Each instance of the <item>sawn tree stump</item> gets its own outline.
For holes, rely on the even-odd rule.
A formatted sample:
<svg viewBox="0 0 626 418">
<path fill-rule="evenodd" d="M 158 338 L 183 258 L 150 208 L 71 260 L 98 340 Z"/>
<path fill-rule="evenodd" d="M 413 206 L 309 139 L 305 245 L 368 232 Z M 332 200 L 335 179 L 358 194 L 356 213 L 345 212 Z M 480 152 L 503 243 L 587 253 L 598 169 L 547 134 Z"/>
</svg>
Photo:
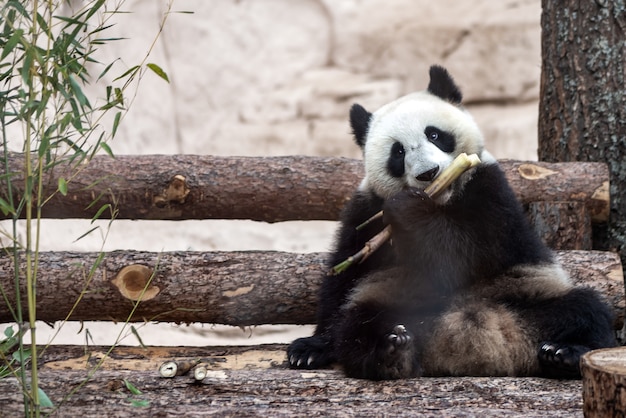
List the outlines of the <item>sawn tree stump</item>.
<svg viewBox="0 0 626 418">
<path fill-rule="evenodd" d="M 584 408 L 584 415 L 589 418 L 626 417 L 626 347 L 595 350 L 584 355 L 581 359 L 581 368 L 583 388 Z"/>
</svg>

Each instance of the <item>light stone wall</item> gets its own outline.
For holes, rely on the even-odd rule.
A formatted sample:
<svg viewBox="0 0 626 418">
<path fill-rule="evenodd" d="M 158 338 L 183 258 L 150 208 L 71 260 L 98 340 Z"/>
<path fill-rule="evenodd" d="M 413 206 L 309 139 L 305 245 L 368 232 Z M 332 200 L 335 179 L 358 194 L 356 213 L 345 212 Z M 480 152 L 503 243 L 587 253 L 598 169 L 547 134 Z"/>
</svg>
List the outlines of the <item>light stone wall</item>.
<svg viewBox="0 0 626 418">
<path fill-rule="evenodd" d="M 464 1 L 384 0 L 223 0 L 215 2 L 190 0 L 175 2 L 174 10 L 193 10 L 194 14 L 171 14 L 151 59 L 166 70 L 171 80 L 169 86 L 152 74 L 146 74 L 138 95 L 113 147 L 119 153 L 190 153 L 232 155 L 268 155 L 291 154 L 360 156 L 350 137 L 347 115 L 351 103 L 358 102 L 372 110 L 406 93 L 426 88 L 428 66 L 436 62 L 447 67 L 463 90 L 466 103 L 483 129 L 491 152 L 501 158 L 533 159 L 536 155 L 536 114 L 540 68 L 540 0 L 503 1 L 481 0 Z M 143 55 L 159 24 L 164 4 L 150 0 L 133 0 L 126 3 L 132 14 L 120 15 L 114 31 L 129 39 L 119 43 L 120 49 L 106 51 L 109 58 L 122 57 L 121 64 L 132 65 Z"/>
<path fill-rule="evenodd" d="M 535 159 L 540 68 L 540 0 L 438 0 L 221 0 L 217 1 L 181 0 L 174 3 L 174 10 L 190 10 L 193 14 L 171 13 L 149 61 L 157 63 L 169 74 L 170 84 L 147 72 L 111 146 L 116 154 L 199 154 L 260 156 L 302 154 L 309 155 L 361 157 L 351 137 L 347 117 L 351 103 L 358 102 L 371 111 L 400 96 L 426 87 L 429 65 L 436 63 L 446 66 L 462 88 L 466 104 L 485 134 L 488 149 L 498 158 Z M 145 222 L 115 221 L 103 249 L 177 250 L 264 249 L 295 251 L 327 251 L 335 229 L 332 222 L 292 223 L 281 226 L 242 221 Z M 160 25 L 165 4 L 153 0 L 128 0 L 123 8 L 133 13 L 116 15 L 116 26 L 107 35 L 129 38 L 106 46 L 98 57 L 104 64 L 119 58 L 105 83 L 142 59 Z M 75 243 L 75 239 L 92 227 L 88 221 L 49 221 L 43 235 L 42 249 L 99 251 L 106 228 Z M 160 331 L 147 333 L 158 338 L 146 343 L 171 343 L 173 337 Z M 94 86 L 92 93 L 101 95 L 101 86 Z M 92 74 L 99 74 L 103 67 L 94 67 Z"/>
</svg>

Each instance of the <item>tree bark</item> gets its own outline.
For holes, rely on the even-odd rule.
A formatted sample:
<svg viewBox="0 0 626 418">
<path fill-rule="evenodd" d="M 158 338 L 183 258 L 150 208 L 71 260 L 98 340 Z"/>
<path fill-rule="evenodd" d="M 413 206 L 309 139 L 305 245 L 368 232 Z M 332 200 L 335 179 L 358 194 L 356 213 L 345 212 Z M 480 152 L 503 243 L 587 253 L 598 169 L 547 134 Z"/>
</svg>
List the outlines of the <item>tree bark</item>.
<svg viewBox="0 0 626 418">
<path fill-rule="evenodd" d="M 56 166 L 44 183 L 43 196 L 55 195 L 42 207 L 42 216 L 48 218 L 92 218 L 105 203 L 115 207 L 117 219 L 249 219 L 268 222 L 292 220 L 336 220 L 341 210 L 358 185 L 363 175 L 362 161 L 352 159 L 295 156 L 283 157 L 223 157 L 188 155 L 143 155 L 139 156 L 119 156 L 115 159 L 105 156 L 97 156 L 76 175 L 72 177 L 75 169 L 65 165 Z M 501 165 L 522 203 L 547 200 L 584 202 L 593 221 L 604 222 L 608 214 L 608 170 L 604 164 L 557 164 L 502 161 Z M 11 154 L 9 161 L 10 171 L 22 173 L 23 160 L 19 154 Z M 69 180 L 67 197 L 56 192 L 59 176 Z M 15 177 L 15 201 L 19 200 L 23 191 L 23 180 Z M 0 178 L 0 196 L 4 196 L 3 180 Z M 106 211 L 100 217 L 111 217 L 111 211 Z"/>
<path fill-rule="evenodd" d="M 422 378 L 377 382 L 346 378 L 341 371 L 328 369 L 308 371 L 286 369 L 285 346 L 274 346 L 186 348 L 117 348 L 111 352 L 102 369 L 96 373 L 86 385 L 78 386 L 86 380 L 87 372 L 106 352 L 106 347 L 50 347 L 44 354 L 39 377 L 41 387 L 58 408 L 53 417 L 77 416 L 86 417 L 112 416 L 133 418 L 139 416 L 171 417 L 196 416 L 279 416 L 338 417 L 408 416 L 423 415 L 465 417 L 516 417 L 541 416 L 568 417 L 581 415 L 582 404 L 580 380 L 555 380 L 535 378 L 464 377 L 442 378 Z M 159 362 L 172 359 L 203 359 L 210 365 L 208 375 L 202 382 L 195 382 L 191 376 L 160 378 L 157 371 Z M 0 378 L 0 410 L 7 416 L 22 416 L 22 396 L 16 378 Z M 123 378 L 129 381 L 143 393 L 134 396 L 126 388 Z M 146 400 L 147 407 L 132 406 L 132 400 Z M 76 391 L 65 403 L 60 401 L 75 387 Z M 241 367 L 230 367 L 236 363 Z"/>
<path fill-rule="evenodd" d="M 131 251 L 116 251 L 106 255 L 91 277 L 87 275 L 99 256 L 93 253 L 45 252 L 40 254 L 39 279 L 37 289 L 37 319 L 51 322 L 65 319 L 70 311 L 70 320 L 153 321 L 218 323 L 239 326 L 270 324 L 315 324 L 318 289 L 326 270 L 324 253 L 300 254 L 276 252 L 181 252 L 151 253 Z M 591 286 L 599 290 L 615 309 L 617 318 L 616 327 L 620 327 L 623 321 L 624 299 L 623 277 L 619 259 L 615 254 L 606 252 L 564 251 L 556 254 L 577 284 Z M 14 307 L 13 272 L 12 260 L 4 256 L 0 261 L 0 284 Z M 0 310 L 0 322 L 14 321 L 8 310 Z M 141 301 L 133 312 L 137 299 Z"/>
<path fill-rule="evenodd" d="M 590 418 L 623 417 L 626 413 L 626 346 L 608 349 L 602 349 L 587 353 L 581 359 L 581 368 L 583 388 L 584 410 L 585 417 Z"/>
<path fill-rule="evenodd" d="M 624 30 L 626 26 L 626 4 L 622 1 L 612 1 L 542 0 L 542 68 L 539 119 L 539 159 L 543 161 L 596 161 L 609 163 L 610 171 L 610 222 L 608 228 L 597 228 L 594 232 L 594 248 L 617 250 L 621 252 L 622 262 L 626 262 L 626 85 L 626 46 Z"/>
<path fill-rule="evenodd" d="M 533 202 L 528 205 L 528 215 L 539 235 L 550 248 L 557 248 L 563 250 L 592 250 L 592 226 L 590 218 L 583 203 L 579 202 L 544 202 Z"/>
</svg>

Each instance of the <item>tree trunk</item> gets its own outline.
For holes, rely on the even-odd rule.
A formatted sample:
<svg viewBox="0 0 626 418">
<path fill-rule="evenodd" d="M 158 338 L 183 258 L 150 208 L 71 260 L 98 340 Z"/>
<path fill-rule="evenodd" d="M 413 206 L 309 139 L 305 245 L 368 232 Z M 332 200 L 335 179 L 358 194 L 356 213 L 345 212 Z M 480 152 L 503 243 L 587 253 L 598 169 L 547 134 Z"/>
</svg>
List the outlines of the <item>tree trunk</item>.
<svg viewBox="0 0 626 418">
<path fill-rule="evenodd" d="M 144 155 L 115 157 L 97 156 L 69 181 L 67 197 L 56 192 L 59 177 L 71 179 L 73 168 L 57 165 L 45 182 L 43 196 L 55 195 L 43 206 L 42 216 L 48 218 L 92 218 L 102 205 L 109 203 L 117 209 L 117 219 L 249 219 L 268 222 L 291 220 L 336 220 L 341 210 L 358 185 L 363 175 L 363 162 L 354 159 L 293 156 L 283 157 L 224 157 L 185 155 Z M 608 215 L 608 195 L 605 191 L 608 180 L 608 169 L 602 164 L 555 164 L 502 161 L 501 165 L 522 203 L 547 200 L 584 202 L 593 221 L 602 222 Z M 10 172 L 22 173 L 24 158 L 19 154 L 11 154 L 9 160 Z M 21 196 L 23 181 L 16 177 L 16 202 Z M 108 211 L 100 215 L 104 218 L 111 216 Z M 4 188 L 0 178 L 0 197 Z M 97 204 L 91 204 L 97 198 Z"/>
<path fill-rule="evenodd" d="M 37 307 L 38 319 L 51 322 L 64 319 L 72 310 L 71 320 L 103 320 L 124 321 L 130 317 L 131 321 L 154 321 L 218 323 L 239 326 L 267 324 L 315 324 L 318 289 L 325 272 L 325 253 L 299 254 L 276 252 L 179 252 L 151 253 L 131 251 L 116 251 L 106 255 L 89 280 L 88 273 L 97 260 L 97 253 L 44 252 L 40 255 Z M 588 285 L 594 287 L 607 298 L 617 314 L 616 328 L 623 322 L 624 296 L 623 279 L 618 257 L 609 252 L 564 251 L 556 254 L 577 285 Z M 14 307 L 13 272 L 12 260 L 4 256 L 0 261 L 0 285 L 8 296 L 10 303 Z M 7 310 L 0 310 L 0 323 L 14 320 Z M 131 317 L 136 300 L 141 301 Z"/>
<path fill-rule="evenodd" d="M 626 18 L 626 4 L 622 1 L 542 0 L 542 68 L 539 119 L 539 160 L 552 162 L 567 161 L 595 161 L 608 163 L 610 170 L 610 222 L 607 228 L 594 230 L 594 248 L 621 251 L 622 261 L 626 266 L 626 46 L 625 38 Z"/>
<path fill-rule="evenodd" d="M 622 417 L 626 414 L 626 346 L 614 348 L 597 350 L 586 354 L 581 358 L 581 369 L 583 386 L 584 414 L 586 418 Z"/>
</svg>

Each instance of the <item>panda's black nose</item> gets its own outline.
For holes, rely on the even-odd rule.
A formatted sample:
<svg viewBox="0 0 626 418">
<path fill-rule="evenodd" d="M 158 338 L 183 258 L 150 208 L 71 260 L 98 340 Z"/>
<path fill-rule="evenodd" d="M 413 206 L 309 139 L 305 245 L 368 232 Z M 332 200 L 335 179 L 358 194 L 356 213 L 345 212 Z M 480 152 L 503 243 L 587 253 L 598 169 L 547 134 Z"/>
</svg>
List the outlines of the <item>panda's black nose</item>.
<svg viewBox="0 0 626 418">
<path fill-rule="evenodd" d="M 439 167 L 437 166 L 416 176 L 416 179 L 420 181 L 431 181 L 436 177 L 437 173 L 438 175 Z"/>
</svg>

